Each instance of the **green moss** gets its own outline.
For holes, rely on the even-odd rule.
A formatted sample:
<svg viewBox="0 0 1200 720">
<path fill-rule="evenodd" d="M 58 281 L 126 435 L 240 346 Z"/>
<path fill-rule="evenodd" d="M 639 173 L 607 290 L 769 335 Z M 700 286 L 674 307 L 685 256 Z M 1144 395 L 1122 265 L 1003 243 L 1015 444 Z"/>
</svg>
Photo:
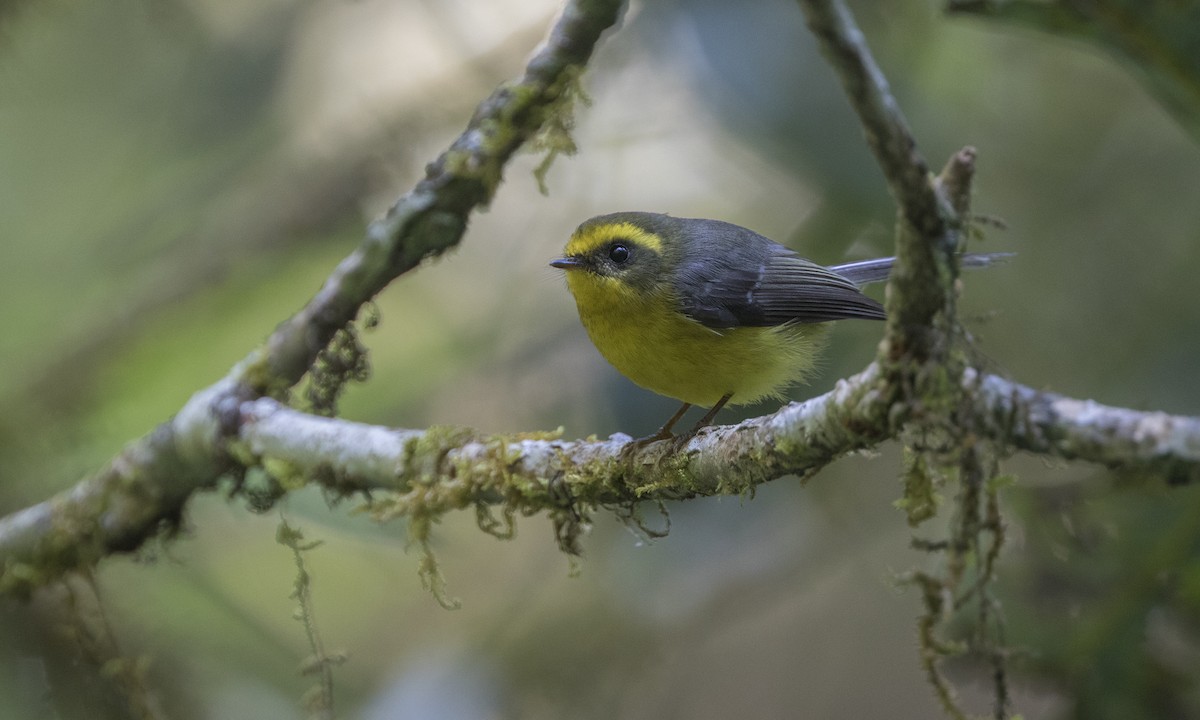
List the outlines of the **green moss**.
<svg viewBox="0 0 1200 720">
<path fill-rule="evenodd" d="M 571 557 L 578 557 L 582 555 L 581 537 L 590 531 L 592 523 L 591 517 L 596 507 L 594 503 L 583 501 L 574 496 L 569 485 L 560 478 L 547 483 L 547 499 L 549 503 L 546 512 L 552 522 L 557 545 L 562 552 Z"/>
<path fill-rule="evenodd" d="M 248 443 L 237 439 L 232 439 L 225 443 L 225 452 L 233 461 L 239 465 L 246 467 L 257 465 L 258 461 L 257 457 L 251 449 Z"/>
<path fill-rule="evenodd" d="M 49 576 L 45 571 L 32 564 L 9 561 L 0 573 L 0 595 L 14 595 L 23 600 L 29 600 L 33 590 L 47 582 Z"/>
<path fill-rule="evenodd" d="M 305 692 L 303 701 L 313 717 L 334 717 L 333 703 L 334 691 L 332 669 L 345 661 L 346 655 L 339 653 L 327 654 L 317 626 L 311 591 L 312 578 L 304 559 L 304 554 L 313 550 L 323 544 L 322 540 L 306 541 L 303 534 L 299 529 L 288 524 L 286 520 L 281 520 L 277 530 L 276 541 L 292 550 L 297 572 L 290 597 L 298 602 L 293 617 L 303 625 L 311 654 L 301 663 L 301 675 L 317 676 L 317 683 Z"/>
<path fill-rule="evenodd" d="M 414 511 L 409 520 L 409 541 L 419 547 L 418 574 L 425 589 L 430 592 L 443 608 L 449 610 L 461 609 L 461 599 L 450 597 L 447 593 L 447 584 L 430 542 L 431 526 L 437 519 L 437 515 L 419 511 L 414 507 Z"/>
<path fill-rule="evenodd" d="M 904 492 L 903 497 L 895 501 L 894 506 L 905 512 L 909 526 L 914 528 L 935 516 L 943 500 L 936 490 L 942 481 L 942 476 L 931 467 L 928 457 L 925 453 L 915 451 L 911 448 L 905 446 L 904 451 L 902 477 Z"/>
<path fill-rule="evenodd" d="M 654 505 L 663 522 L 663 529 L 651 528 L 640 512 L 646 503 L 633 500 L 605 507 L 611 510 L 622 523 L 635 534 L 651 540 L 665 537 L 669 534 L 671 527 L 671 518 L 665 503 L 661 500 L 655 501 Z"/>
<path fill-rule="evenodd" d="M 476 516 L 476 523 L 480 530 L 500 540 L 512 540 L 516 534 L 516 507 L 510 503 L 503 504 L 500 508 L 500 519 L 497 518 L 491 505 L 478 500 L 475 504 Z"/>
<path fill-rule="evenodd" d="M 410 484 L 432 485 L 440 478 L 440 466 L 445 457 L 451 450 L 462 446 L 477 437 L 473 430 L 459 426 L 439 426 L 435 425 L 428 428 L 422 433 L 406 441 L 401 470 L 402 475 L 411 478 Z"/>
<path fill-rule="evenodd" d="M 337 402 L 350 382 L 364 382 L 371 376 L 367 350 L 359 340 L 356 326 L 352 323 L 337 331 L 327 346 L 319 352 L 307 375 L 304 393 L 308 410 L 315 414 L 331 417 L 337 415 Z"/>
<path fill-rule="evenodd" d="M 648 482 L 641 482 L 642 473 L 632 466 L 632 458 L 621 463 L 625 468 L 633 485 L 632 490 L 634 498 L 641 498 L 651 495 L 662 495 L 666 493 L 678 498 L 695 496 L 700 490 L 690 469 L 690 460 L 687 452 L 665 452 L 656 460 L 647 474 L 655 479 Z M 612 472 L 612 468 L 603 467 L 602 472 L 611 477 L 623 477 L 620 473 Z M 619 487 L 617 495 L 625 494 Z"/>
<path fill-rule="evenodd" d="M 564 435 L 565 431 L 564 427 L 560 425 L 556 429 L 548 431 L 530 431 L 520 432 L 512 436 L 511 442 L 519 442 L 529 440 L 551 442 L 561 439 Z"/>
<path fill-rule="evenodd" d="M 1017 481 L 1017 475 L 1010 473 L 1006 473 L 992 476 L 988 478 L 986 488 L 989 493 L 994 493 L 1011 486 L 1015 485 Z"/>
<path fill-rule="evenodd" d="M 285 400 L 291 391 L 291 383 L 277 374 L 270 365 L 270 355 L 265 349 L 260 347 L 248 358 L 241 363 L 236 371 L 239 380 L 253 389 L 260 395 L 280 400 Z"/>
<path fill-rule="evenodd" d="M 273 477 L 261 467 L 255 466 L 247 469 L 241 487 L 237 489 L 236 494 L 245 500 L 248 509 L 257 514 L 263 514 L 273 509 L 276 503 L 284 494 L 283 489 Z"/>
<path fill-rule="evenodd" d="M 307 484 L 307 479 L 301 470 L 293 464 L 285 460 L 268 456 L 260 458 L 260 466 L 278 485 L 283 491 L 289 491 L 301 489 Z"/>
<path fill-rule="evenodd" d="M 526 145 L 529 152 L 545 154 L 533 173 L 542 195 L 549 195 L 546 176 L 554 161 L 559 155 L 572 156 L 579 150 L 572 135 L 575 125 L 575 111 L 577 102 L 585 107 L 590 106 L 591 100 L 583 86 L 582 80 L 583 68 L 569 65 L 564 71 L 555 87 L 559 97 L 543 109 L 544 117 L 537 133 Z"/>
</svg>

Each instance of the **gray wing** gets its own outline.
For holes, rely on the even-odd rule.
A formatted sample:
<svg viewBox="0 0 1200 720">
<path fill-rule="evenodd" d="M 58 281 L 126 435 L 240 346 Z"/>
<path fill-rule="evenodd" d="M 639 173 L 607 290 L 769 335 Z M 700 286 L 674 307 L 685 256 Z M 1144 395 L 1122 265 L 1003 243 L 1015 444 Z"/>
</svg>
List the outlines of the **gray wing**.
<svg viewBox="0 0 1200 720">
<path fill-rule="evenodd" d="M 720 233 L 726 238 L 732 233 L 738 235 L 736 243 L 699 242 L 689 245 L 689 255 L 681 260 L 675 282 L 682 312 L 710 328 L 728 328 L 742 326 L 773 326 L 791 323 L 813 323 L 852 318 L 883 319 L 886 314 L 879 303 L 863 294 L 850 279 L 800 257 L 794 252 L 752 231 L 711 220 L 711 225 L 702 231 Z"/>
</svg>

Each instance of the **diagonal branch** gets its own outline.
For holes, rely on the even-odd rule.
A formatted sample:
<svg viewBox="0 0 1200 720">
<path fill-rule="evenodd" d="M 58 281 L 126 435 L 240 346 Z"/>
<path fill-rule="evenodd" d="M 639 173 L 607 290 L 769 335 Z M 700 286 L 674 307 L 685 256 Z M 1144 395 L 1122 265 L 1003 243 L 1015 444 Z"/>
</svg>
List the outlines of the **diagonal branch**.
<svg viewBox="0 0 1200 720">
<path fill-rule="evenodd" d="M 602 33 L 617 21 L 624 6 L 622 0 L 570 0 L 541 49 L 532 57 L 521 80 L 498 89 L 479 106 L 464 133 L 429 167 L 425 178 L 369 227 L 362 245 L 339 264 L 319 292 L 301 311 L 278 327 L 265 344 L 233 368 L 227 377 L 194 395 L 179 413 L 146 436 L 129 444 L 107 467 L 54 498 L 0 520 L 0 591 L 24 590 L 50 580 L 71 569 L 92 564 L 109 553 L 133 550 L 163 527 L 176 526 L 188 499 L 197 491 L 212 487 L 223 472 L 235 466 L 226 453 L 225 434 L 235 429 L 239 403 L 264 395 L 279 395 L 300 380 L 337 331 L 355 318 L 359 308 L 396 277 L 459 242 L 471 211 L 491 200 L 506 161 L 539 131 L 547 117 L 562 108 Z"/>
<path fill-rule="evenodd" d="M 914 137 L 891 91 L 886 78 L 870 53 L 863 35 L 850 12 L 840 0 L 801 0 L 800 4 L 810 29 L 819 41 L 821 50 L 840 77 L 847 95 L 862 124 L 866 140 L 880 166 L 891 193 L 903 217 L 923 235 L 934 236 L 943 233 L 941 200 L 931 188 L 929 167 L 919 151 Z"/>
<path fill-rule="evenodd" d="M 887 301 L 888 327 L 879 357 L 890 366 L 905 356 L 921 361 L 944 362 L 947 350 L 945 322 L 954 315 L 953 278 L 956 274 L 955 255 L 961 249 L 958 229 L 966 212 L 974 154 L 952 161 L 943 174 L 957 178 L 960 203 L 948 198 L 933 176 L 902 113 L 849 10 L 841 0 L 799 0 L 810 29 L 817 38 L 824 55 L 838 73 L 849 100 L 861 121 L 867 143 L 877 160 L 898 209 L 896 248 L 897 262 L 890 277 Z"/>
<path fill-rule="evenodd" d="M 574 498 L 602 504 L 740 494 L 760 484 L 790 475 L 807 478 L 841 456 L 873 447 L 888 438 L 883 428 L 888 405 L 879 393 L 879 374 L 874 364 L 864 372 L 840 382 L 834 390 L 801 403 L 793 403 L 772 414 L 702 432 L 677 456 L 664 455 L 661 444 L 624 459 L 625 437 L 603 441 L 566 441 L 554 439 L 472 435 L 469 431 L 399 430 L 309 415 L 265 398 L 243 405 L 239 437 L 258 460 L 282 461 L 305 477 L 315 477 L 336 492 L 384 490 L 405 493 L 420 485 L 424 499 L 438 510 L 460 509 L 478 503 L 512 503 L 527 511 L 555 508 L 550 487 L 560 481 Z M 1096 463 L 1121 472 L 1161 475 L 1175 482 L 1200 482 L 1200 418 L 1118 408 L 1047 393 L 968 368 L 960 382 L 976 398 L 966 419 L 977 435 L 1037 454 Z M 687 483 L 663 483 L 665 461 L 676 474 L 687 475 Z"/>
<path fill-rule="evenodd" d="M 315 297 L 298 313 L 278 327 L 267 342 L 264 355 L 252 355 L 237 377 L 261 393 L 269 394 L 273 388 L 292 386 L 307 372 L 315 358 L 337 331 L 353 320 L 360 308 L 395 278 L 456 245 L 464 234 L 471 211 L 488 204 L 501 180 L 503 168 L 516 151 L 539 132 L 545 120 L 569 99 L 580 70 L 586 64 L 602 32 L 615 23 L 624 5 L 621 0 L 575 0 L 567 4 L 544 46 L 530 61 L 521 80 L 499 88 L 478 107 L 467 128 L 439 158 L 428 166 L 426 177 L 369 226 L 364 243 L 340 263 Z"/>
</svg>

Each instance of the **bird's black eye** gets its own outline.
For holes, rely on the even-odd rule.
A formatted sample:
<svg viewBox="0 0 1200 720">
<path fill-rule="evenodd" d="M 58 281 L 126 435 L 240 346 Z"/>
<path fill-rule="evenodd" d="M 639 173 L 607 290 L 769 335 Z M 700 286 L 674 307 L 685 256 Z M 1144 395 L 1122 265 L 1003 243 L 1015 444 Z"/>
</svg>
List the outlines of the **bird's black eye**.
<svg viewBox="0 0 1200 720">
<path fill-rule="evenodd" d="M 621 243 L 614 243 L 609 250 L 609 259 L 614 263 L 619 265 L 627 262 L 631 254 L 629 247 Z"/>
</svg>

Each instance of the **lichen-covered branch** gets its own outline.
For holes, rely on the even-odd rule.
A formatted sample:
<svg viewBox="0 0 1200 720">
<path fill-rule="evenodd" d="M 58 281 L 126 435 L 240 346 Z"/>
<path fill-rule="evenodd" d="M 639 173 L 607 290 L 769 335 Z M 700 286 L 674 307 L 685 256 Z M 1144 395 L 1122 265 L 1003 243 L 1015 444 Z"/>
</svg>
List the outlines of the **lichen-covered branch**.
<svg viewBox="0 0 1200 720">
<path fill-rule="evenodd" d="M 576 502 L 593 506 L 749 492 L 759 484 L 789 475 L 807 477 L 845 454 L 870 448 L 889 438 L 886 400 L 878 368 L 873 365 L 826 394 L 735 425 L 714 427 L 698 435 L 677 455 L 661 444 L 623 455 L 628 438 L 621 436 L 602 441 L 564 440 L 542 436 L 482 436 L 462 428 L 394 429 L 307 414 L 269 399 L 246 400 L 229 409 L 234 456 L 277 475 L 293 474 L 340 494 L 389 491 L 430 514 L 481 505 L 504 505 L 523 513 L 553 510 Z M 1116 408 L 1037 391 L 999 377 L 966 370 L 960 383 L 972 401 L 963 421 L 978 438 L 1043 455 L 1092 462 L 1118 471 L 1155 474 L 1176 482 L 1200 482 L 1200 419 Z M 174 519 L 151 512 L 179 502 L 191 492 L 190 459 L 181 458 L 178 448 L 159 448 L 143 457 L 126 457 L 106 473 L 50 501 L 0 520 L 0 559 L 5 567 L 3 592 L 40 585 L 48 568 L 35 563 L 45 547 L 62 548 L 62 562 L 92 560 L 112 551 L 136 546 L 157 525 Z M 173 472 L 183 473 L 173 492 L 157 481 Z"/>
<path fill-rule="evenodd" d="M 396 430 L 304 413 L 266 398 L 236 398 L 223 383 L 197 396 L 173 423 L 132 446 L 108 468 L 58 496 L 0 520 L 0 594 L 27 592 L 73 567 L 89 565 L 110 553 L 135 549 L 164 525 L 174 527 L 187 499 L 199 489 L 212 486 L 222 469 L 259 467 L 281 480 L 317 481 L 338 493 L 386 490 L 400 493 L 399 502 L 410 509 L 418 500 L 423 513 L 443 512 L 479 504 L 504 504 L 524 512 L 549 510 L 578 502 L 586 505 L 631 503 L 640 500 L 743 493 L 764 482 L 789 474 L 807 477 L 837 458 L 887 439 L 887 405 L 878 390 L 878 371 L 872 366 L 824 395 L 743 424 L 711 428 L 692 440 L 682 453 L 671 454 L 663 442 L 630 455 L 621 454 L 629 438 L 618 437 L 605 441 L 565 441 L 540 438 L 482 437 L 462 429 Z M 218 418 L 226 441 L 226 466 L 213 466 L 206 447 Z"/>
<path fill-rule="evenodd" d="M 968 370 L 962 382 L 972 403 L 976 431 L 1020 450 L 1072 460 L 1086 460 L 1124 473 L 1150 475 L 1177 484 L 1200 482 L 1200 417 L 1176 416 L 1160 412 L 1126 409 L 1034 390 L 1003 378 Z"/>
<path fill-rule="evenodd" d="M 565 440 L 544 436 L 481 436 L 462 428 L 392 429 L 307 414 L 265 398 L 243 404 L 237 437 L 249 461 L 314 479 L 341 493 L 385 490 L 406 493 L 420 487 L 427 510 L 431 502 L 437 511 L 459 509 L 478 503 L 511 503 L 528 512 L 558 507 L 563 498 L 551 496 L 558 488 L 574 499 L 594 505 L 742 493 L 785 474 L 807 477 L 839 457 L 874 446 L 886 438 L 886 404 L 878 391 L 879 372 L 874 367 L 839 383 L 833 391 L 805 402 L 789 404 L 775 413 L 735 425 L 713 427 L 697 435 L 678 453 L 671 452 L 669 443 L 659 443 L 627 454 L 628 437 L 619 435 L 607 440 Z"/>
<path fill-rule="evenodd" d="M 48 500 L 0 519 L 0 594 L 23 593 L 74 568 L 90 566 L 109 554 L 133 550 L 162 530 L 172 531 L 179 523 L 185 503 L 196 492 L 215 483 L 224 466 L 218 455 L 209 449 L 209 438 L 216 436 L 216 422 L 205 413 L 194 411 L 205 406 L 205 400 L 218 397 L 231 383 L 223 381 L 194 397 L 188 408 L 150 434 L 128 445 L 107 467 Z"/>
<path fill-rule="evenodd" d="M 947 716 L 965 717 L 940 670 L 940 661 L 957 646 L 939 639 L 949 611 L 961 609 L 961 602 L 974 601 L 978 609 L 973 650 L 993 659 L 994 718 L 1007 718 L 1009 701 L 1000 634 L 993 632 L 994 605 L 990 596 L 995 563 L 1005 536 L 994 484 L 1002 442 L 973 434 L 969 392 L 959 382 L 967 368 L 957 321 L 957 262 L 969 220 L 971 183 L 975 167 L 975 152 L 969 147 L 952 156 L 939 177 L 933 177 L 887 84 L 843 0 L 801 0 L 809 25 L 839 76 L 898 207 L 895 250 L 897 261 L 889 278 L 885 305 L 888 315 L 885 333 L 877 359 L 891 398 L 889 416 L 895 435 L 905 443 L 904 495 L 899 501 L 914 528 L 938 514 L 942 487 L 955 477 L 954 520 L 945 539 L 929 545 L 946 552 L 938 571 L 911 573 L 913 583 L 922 588 L 923 613 L 918 620 L 921 661 Z M 947 608 L 945 598 L 958 598 Z"/>
<path fill-rule="evenodd" d="M 599 504 L 741 493 L 762 483 L 788 475 L 807 477 L 839 457 L 871 447 L 888 438 L 885 415 L 889 407 L 880 393 L 880 373 L 875 365 L 841 382 L 829 393 L 735 425 L 714 427 L 698 435 L 677 455 L 666 454 L 666 443 L 649 446 L 629 456 L 623 454 L 628 438 L 618 436 L 606 441 L 563 440 L 545 437 L 480 436 L 463 429 L 400 430 L 310 415 L 264 398 L 243 405 L 238 438 L 256 460 L 274 459 L 306 477 L 318 478 L 334 491 L 408 491 L 419 485 L 446 510 L 518 498 L 525 509 L 541 509 L 551 482 L 558 482 L 576 498 Z M 1200 418 L 1116 408 L 1039 391 L 968 368 L 960 383 L 974 400 L 964 421 L 978 437 L 1039 454 L 1096 463 L 1120 471 L 1153 473 L 1180 482 L 1200 481 Z"/>
</svg>

